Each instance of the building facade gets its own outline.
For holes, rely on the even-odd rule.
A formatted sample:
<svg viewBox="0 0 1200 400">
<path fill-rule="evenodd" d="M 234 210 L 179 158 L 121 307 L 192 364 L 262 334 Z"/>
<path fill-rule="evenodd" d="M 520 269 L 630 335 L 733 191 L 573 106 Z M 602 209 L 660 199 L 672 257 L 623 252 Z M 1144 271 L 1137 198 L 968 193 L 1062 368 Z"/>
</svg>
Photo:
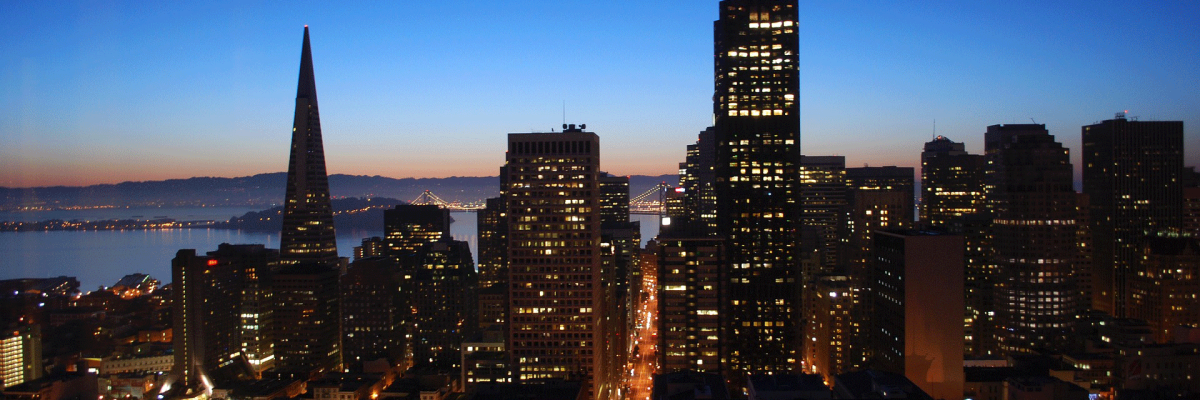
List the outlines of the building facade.
<svg viewBox="0 0 1200 400">
<path fill-rule="evenodd" d="M 876 261 L 871 282 L 874 307 L 872 318 L 872 334 L 876 362 L 882 370 L 903 375 L 935 398 L 961 398 L 963 391 L 963 325 L 962 321 L 963 299 L 963 244 L 961 236 L 925 231 L 876 231 L 874 245 Z"/>
<path fill-rule="evenodd" d="M 987 197 L 994 213 L 992 223 L 994 254 L 997 270 L 995 285 L 996 329 L 1001 354 L 1032 352 L 1038 349 L 1067 350 L 1070 346 L 1081 301 L 1073 271 L 1078 254 L 1075 242 L 1077 231 L 1073 174 L 1068 151 L 1049 134 L 1044 125 L 1034 124 L 989 125 L 985 137 L 985 147 L 990 167 L 988 185 L 992 190 Z"/>
<path fill-rule="evenodd" d="M 1183 227 L 1183 121 L 1139 121 L 1126 119 L 1123 113 L 1115 118 L 1082 127 L 1083 190 L 1089 197 L 1091 211 L 1092 235 L 1094 239 L 1093 262 L 1101 291 L 1112 293 L 1112 309 L 1103 310 L 1119 317 L 1129 314 L 1131 280 L 1144 270 L 1140 262 L 1142 244 L 1147 236 L 1160 232 L 1179 232 Z"/>
<path fill-rule="evenodd" d="M 509 135 L 506 159 L 506 206 L 508 211 L 509 309 L 509 334 L 506 346 L 511 353 L 514 378 L 519 381 L 550 378 L 581 380 L 591 397 L 602 398 L 607 390 L 616 390 L 608 384 L 595 379 L 601 360 L 596 340 L 604 335 L 600 324 L 602 295 L 600 277 L 600 191 L 598 180 L 600 165 L 600 147 L 598 135 L 570 125 L 562 133 L 526 133 Z"/>
<path fill-rule="evenodd" d="M 800 357 L 801 307 L 799 262 L 800 192 L 799 40 L 797 32 L 797 2 L 792 0 L 726 0 L 719 3 L 720 18 L 714 23 L 714 57 L 715 177 L 718 233 L 725 236 L 728 268 L 723 290 L 724 335 L 721 355 L 728 375 L 741 388 L 745 375 L 760 373 L 786 373 L 798 369 Z"/>
<path fill-rule="evenodd" d="M 325 161 L 308 27 L 305 26 L 289 162 L 280 249 L 281 258 L 286 263 L 323 263 L 332 265 L 338 261 L 338 257 Z"/>
</svg>

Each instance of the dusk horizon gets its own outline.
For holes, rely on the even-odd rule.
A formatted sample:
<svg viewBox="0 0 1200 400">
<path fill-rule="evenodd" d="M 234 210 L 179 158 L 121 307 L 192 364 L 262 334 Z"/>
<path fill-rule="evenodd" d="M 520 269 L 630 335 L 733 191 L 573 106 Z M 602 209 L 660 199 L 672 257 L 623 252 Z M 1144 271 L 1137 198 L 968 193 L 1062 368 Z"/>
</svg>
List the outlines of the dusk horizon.
<svg viewBox="0 0 1200 400">
<path fill-rule="evenodd" d="M 566 5 L 538 2 L 458 8 L 432 4 L 392 5 L 356 10 L 235 5 L 229 7 L 8 4 L 8 22 L 27 38 L 0 44 L 0 84 L 16 89 L 0 94 L 0 187 L 70 186 L 208 176 L 235 177 L 275 171 L 285 164 L 297 37 L 305 24 L 312 26 L 316 69 L 324 103 L 329 173 L 402 177 L 488 176 L 502 164 L 507 133 L 557 130 L 562 123 L 583 123 L 604 139 L 601 168 L 615 174 L 661 175 L 676 171 L 687 144 L 712 123 L 711 4 L 647 5 L 631 16 L 621 5 Z M 1200 8 L 1190 4 L 1157 4 L 1139 7 L 1044 5 L 964 5 L 940 8 L 808 4 L 800 6 L 801 138 L 803 155 L 846 155 L 848 165 L 917 166 L 921 144 L 937 134 L 965 143 L 969 152 L 981 152 L 987 125 L 1038 122 L 1069 148 L 1078 179 L 1080 127 L 1124 113 L 1142 120 L 1184 120 L 1186 148 L 1200 147 L 1200 93 L 1200 57 L 1186 47 L 1200 40 L 1200 29 L 1186 21 L 1200 17 Z M 1200 165 L 1200 154 L 1185 154 L 1187 165 Z M 976 21 L 998 21 L 984 30 Z"/>
</svg>

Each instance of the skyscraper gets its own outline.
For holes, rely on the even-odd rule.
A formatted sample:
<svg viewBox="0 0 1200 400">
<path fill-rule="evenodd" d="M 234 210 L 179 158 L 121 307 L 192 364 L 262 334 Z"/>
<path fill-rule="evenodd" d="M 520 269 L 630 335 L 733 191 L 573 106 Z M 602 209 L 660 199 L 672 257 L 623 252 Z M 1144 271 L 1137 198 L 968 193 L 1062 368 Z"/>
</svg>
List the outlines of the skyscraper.
<svg viewBox="0 0 1200 400">
<path fill-rule="evenodd" d="M 964 143 L 955 142 L 943 136 L 939 136 L 932 141 L 925 143 L 924 150 L 921 154 L 921 224 L 928 227 L 947 228 L 950 220 L 964 216 L 981 213 L 984 209 L 984 168 L 986 164 L 983 156 L 966 153 Z"/>
<path fill-rule="evenodd" d="M 362 371 L 363 362 L 386 358 L 394 365 L 402 364 L 409 349 L 405 340 L 406 328 L 403 323 L 410 311 L 401 301 L 399 273 L 389 259 L 382 257 L 370 257 L 353 261 L 340 281 L 340 300 L 342 324 L 343 358 L 346 370 Z"/>
<path fill-rule="evenodd" d="M 1106 310 L 1117 316 L 1125 316 L 1130 299 L 1129 284 L 1134 277 L 1145 272 L 1141 267 L 1142 245 L 1146 236 L 1165 231 L 1179 232 L 1182 228 L 1183 121 L 1145 121 L 1127 120 L 1122 113 L 1117 118 L 1082 127 L 1083 190 L 1089 197 L 1092 215 L 1093 261 L 1100 293 L 1111 293 L 1114 309 Z"/>
<path fill-rule="evenodd" d="M 790 372 L 798 368 L 801 329 L 799 251 L 800 204 L 799 199 L 800 138 L 797 3 L 793 0 L 724 0 L 719 3 L 719 18 L 714 24 L 715 91 L 713 95 L 715 124 L 715 167 L 718 234 L 725 235 L 728 267 L 722 280 L 724 297 L 721 311 L 726 326 L 722 349 L 729 377 L 743 383 L 745 374 Z"/>
<path fill-rule="evenodd" d="M 599 379 L 598 370 L 602 368 L 597 340 L 602 337 L 602 327 L 598 322 L 603 317 L 601 299 L 600 242 L 601 238 L 599 173 L 600 151 L 598 135 L 571 125 L 561 133 L 515 133 L 509 135 L 506 157 L 507 186 L 509 283 L 510 288 L 508 348 L 511 354 L 516 380 L 527 380 L 549 378 L 582 379 L 586 391 L 596 398 L 606 398 L 603 392 L 614 388 Z"/>
<path fill-rule="evenodd" d="M 663 372 L 688 370 L 720 373 L 724 368 L 719 355 L 721 322 L 719 289 L 720 285 L 719 271 L 725 264 L 723 260 L 725 256 L 722 239 L 713 237 L 664 237 L 660 235 L 657 249 L 658 283 L 658 361 Z"/>
<path fill-rule="evenodd" d="M 822 272 L 829 273 L 845 262 L 838 253 L 839 240 L 838 235 L 838 222 L 841 213 L 846 206 L 846 198 L 847 190 L 845 160 L 845 156 L 802 156 L 800 167 L 800 186 L 801 222 L 805 229 L 820 233 Z"/>
<path fill-rule="evenodd" d="M 194 249 L 180 249 L 172 261 L 173 303 L 173 323 L 175 355 L 173 373 L 178 379 L 177 383 L 182 390 L 199 389 L 201 385 L 210 385 L 211 381 L 204 383 L 201 376 L 212 376 L 218 368 L 240 361 L 260 370 L 270 366 L 273 358 L 272 331 L 268 329 L 272 319 L 271 304 L 272 294 L 262 283 L 272 272 L 278 262 L 278 253 L 261 245 L 236 245 L 222 244 L 216 250 L 199 257 Z M 243 355 L 246 360 L 235 360 Z"/>
<path fill-rule="evenodd" d="M 994 189 L 987 195 L 995 216 L 992 224 L 997 272 L 995 284 L 996 330 L 1000 349 L 1004 354 L 1027 352 L 1043 348 L 1066 350 L 1071 340 L 1080 299 L 1073 270 L 1078 255 L 1075 243 L 1077 233 L 1075 201 L 1069 152 L 1041 124 L 1010 124 L 989 126 L 985 135 L 985 147 L 989 164 L 989 186 Z"/>
<path fill-rule="evenodd" d="M 306 24 L 304 35 L 289 163 L 280 250 L 282 260 L 286 263 L 318 262 L 332 265 L 338 261 L 329 189 L 324 157 L 313 66 L 308 29 Z"/>
<path fill-rule="evenodd" d="M 874 236 L 874 263 L 871 282 L 874 307 L 872 318 L 873 352 L 881 370 L 904 375 L 935 398 L 961 398 L 963 391 L 963 326 L 961 317 L 963 308 L 963 244 L 961 236 L 924 231 L 877 231 Z"/>
<path fill-rule="evenodd" d="M 338 280 L 336 265 L 338 259 L 327 175 L 325 166 L 309 35 L 306 25 L 302 51 L 281 237 L 280 259 L 284 265 L 272 281 L 274 311 L 277 318 L 272 327 L 276 342 L 275 352 L 277 368 L 284 371 L 317 373 L 341 367 Z"/>
</svg>

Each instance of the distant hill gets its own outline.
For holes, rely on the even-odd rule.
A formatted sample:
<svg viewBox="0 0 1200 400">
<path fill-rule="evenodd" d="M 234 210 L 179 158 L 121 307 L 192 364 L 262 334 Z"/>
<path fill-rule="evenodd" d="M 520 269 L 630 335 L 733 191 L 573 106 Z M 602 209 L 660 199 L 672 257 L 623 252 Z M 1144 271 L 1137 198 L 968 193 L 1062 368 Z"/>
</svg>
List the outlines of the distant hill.
<svg viewBox="0 0 1200 400">
<path fill-rule="evenodd" d="M 12 188 L 0 187 L 0 210 L 24 206 L 68 207 L 81 206 L 194 206 L 261 205 L 265 208 L 282 202 L 285 191 L 286 173 L 280 172 L 232 178 L 197 177 L 192 178 L 72 187 L 61 186 L 28 188 Z M 427 189 L 445 201 L 476 202 L 499 194 L 499 177 L 397 178 L 336 174 L 329 177 L 331 193 L 335 198 L 359 197 L 363 198 L 382 197 L 411 201 Z M 678 178 L 674 175 L 652 176 L 631 176 L 631 195 L 635 196 L 663 180 L 675 185 Z"/>
<path fill-rule="evenodd" d="M 353 198 L 335 199 L 331 201 L 331 206 L 334 212 L 334 224 L 337 229 L 348 229 L 378 231 L 384 231 L 384 211 L 404 202 L 396 199 L 384 198 L 373 198 L 369 199 L 352 197 Z M 279 205 L 262 211 L 247 213 L 239 217 L 234 217 L 227 221 L 214 224 L 212 228 L 236 229 L 248 231 L 275 232 L 282 230 L 283 205 Z"/>
</svg>

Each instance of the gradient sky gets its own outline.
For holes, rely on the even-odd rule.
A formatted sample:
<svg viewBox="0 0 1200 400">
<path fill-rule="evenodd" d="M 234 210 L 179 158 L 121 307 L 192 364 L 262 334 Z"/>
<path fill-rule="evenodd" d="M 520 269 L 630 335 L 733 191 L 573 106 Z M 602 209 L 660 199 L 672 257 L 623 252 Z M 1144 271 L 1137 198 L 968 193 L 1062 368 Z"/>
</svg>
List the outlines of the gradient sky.
<svg viewBox="0 0 1200 400">
<path fill-rule="evenodd" d="M 314 2 L 0 2 L 0 24 L 8 32 L 0 42 L 0 186 L 78 185 L 203 176 L 231 177 L 286 170 L 303 25 L 310 24 L 328 172 L 400 177 L 493 176 L 503 161 L 507 133 L 559 129 L 565 105 L 567 123 L 585 123 L 602 138 L 602 168 L 618 175 L 673 173 L 696 134 L 712 123 L 712 22 L 717 16 L 717 1 L 556 1 L 396 1 L 349 8 Z M 1080 128 L 1125 110 L 1143 120 L 1184 120 L 1187 165 L 1200 165 L 1200 2 L 996 1 L 905 2 L 897 1 L 804 1 L 800 4 L 802 152 L 808 155 L 845 155 L 849 164 L 917 166 L 921 145 L 936 131 L 980 153 L 987 124 L 1041 122 L 1069 149 L 1078 167 Z"/>
</svg>

